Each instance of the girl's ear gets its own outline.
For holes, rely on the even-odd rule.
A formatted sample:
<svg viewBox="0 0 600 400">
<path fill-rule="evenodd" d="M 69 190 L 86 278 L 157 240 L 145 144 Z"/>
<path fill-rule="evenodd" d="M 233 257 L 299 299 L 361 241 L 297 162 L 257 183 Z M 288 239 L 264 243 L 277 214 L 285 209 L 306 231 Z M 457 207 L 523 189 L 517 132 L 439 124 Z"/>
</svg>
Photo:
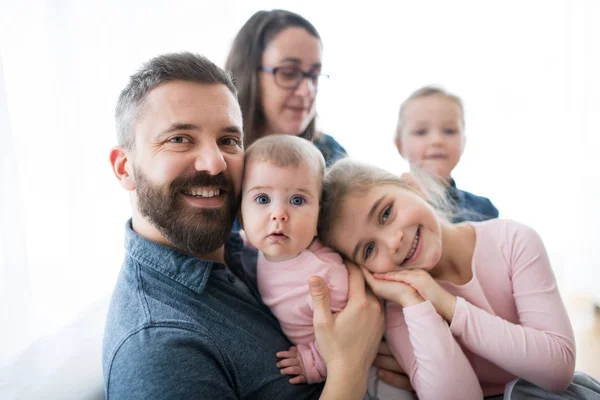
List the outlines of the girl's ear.
<svg viewBox="0 0 600 400">
<path fill-rule="evenodd" d="M 401 176 L 402 181 L 407 185 L 414 190 L 425 200 L 429 202 L 430 198 L 425 189 L 417 180 L 411 173 L 403 173 Z"/>
</svg>

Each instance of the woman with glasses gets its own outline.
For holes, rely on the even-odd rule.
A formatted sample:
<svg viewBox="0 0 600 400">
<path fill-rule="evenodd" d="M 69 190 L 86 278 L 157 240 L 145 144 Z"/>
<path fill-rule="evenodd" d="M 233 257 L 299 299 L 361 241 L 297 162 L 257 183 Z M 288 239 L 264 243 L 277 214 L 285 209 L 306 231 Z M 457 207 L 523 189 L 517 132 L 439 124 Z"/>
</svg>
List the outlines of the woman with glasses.
<svg viewBox="0 0 600 400">
<path fill-rule="evenodd" d="M 320 37 L 314 26 L 300 15 L 283 10 L 258 11 L 246 22 L 235 38 L 225 66 L 233 75 L 244 119 L 245 148 L 261 137 L 272 134 L 284 134 L 297 135 L 313 142 L 323 154 L 328 166 L 346 155 L 345 149 L 330 136 L 318 131 L 315 124 L 316 110 L 316 98 L 320 81 L 328 77 L 321 72 L 322 45 Z"/>
<path fill-rule="evenodd" d="M 333 137 L 316 130 L 316 98 L 320 81 L 328 77 L 322 73 L 322 44 L 319 34 L 313 25 L 300 15 L 285 10 L 257 11 L 244 25 L 235 38 L 225 65 L 226 69 L 232 73 L 244 119 L 244 143 L 246 148 L 259 138 L 272 134 L 286 134 L 299 136 L 313 142 L 323 155 L 328 167 L 347 154 L 345 150 Z M 408 379 L 392 356 L 387 346 L 383 343 L 375 364 L 386 369 L 380 371 L 383 380 L 403 390 L 409 387 Z M 369 380 L 367 398 L 376 399 L 398 398 L 396 389 L 378 384 L 378 380 L 373 373 Z M 256 252 L 246 247 L 243 256 L 245 266 L 256 266 Z M 235 219 L 234 230 L 240 230 L 239 220 Z M 256 270 L 248 270 L 251 276 L 255 276 Z"/>
</svg>

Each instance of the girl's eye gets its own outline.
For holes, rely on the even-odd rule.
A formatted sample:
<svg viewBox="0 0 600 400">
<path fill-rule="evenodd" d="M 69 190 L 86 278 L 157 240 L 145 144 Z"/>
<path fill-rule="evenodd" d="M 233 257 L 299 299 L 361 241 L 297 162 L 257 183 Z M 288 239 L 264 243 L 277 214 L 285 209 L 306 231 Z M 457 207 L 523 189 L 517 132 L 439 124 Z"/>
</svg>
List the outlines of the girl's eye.
<svg viewBox="0 0 600 400">
<path fill-rule="evenodd" d="M 452 135 L 456 133 L 457 131 L 454 129 L 445 129 L 444 132 L 446 135 Z"/>
<path fill-rule="evenodd" d="M 372 253 L 374 249 L 375 246 L 373 242 L 371 242 L 367 244 L 364 249 L 364 260 L 366 261 Z"/>
<path fill-rule="evenodd" d="M 414 131 L 415 135 L 419 136 L 423 136 L 428 132 L 424 129 L 419 129 L 419 130 Z"/>
<path fill-rule="evenodd" d="M 257 203 L 262 205 L 270 203 L 270 200 L 268 196 L 266 195 L 259 195 L 255 197 L 255 200 Z"/>
<path fill-rule="evenodd" d="M 170 143 L 177 144 L 189 143 L 190 141 L 190 140 L 184 137 L 180 136 L 177 136 L 173 137 L 168 140 Z"/>
<path fill-rule="evenodd" d="M 392 206 L 387 206 L 383 211 L 381 217 L 381 222 L 382 224 L 386 222 L 389 217 L 391 213 Z"/>
<path fill-rule="evenodd" d="M 299 196 L 293 196 L 290 200 L 290 204 L 291 204 L 295 206 L 299 206 L 303 205 L 306 201 L 303 197 Z"/>
</svg>

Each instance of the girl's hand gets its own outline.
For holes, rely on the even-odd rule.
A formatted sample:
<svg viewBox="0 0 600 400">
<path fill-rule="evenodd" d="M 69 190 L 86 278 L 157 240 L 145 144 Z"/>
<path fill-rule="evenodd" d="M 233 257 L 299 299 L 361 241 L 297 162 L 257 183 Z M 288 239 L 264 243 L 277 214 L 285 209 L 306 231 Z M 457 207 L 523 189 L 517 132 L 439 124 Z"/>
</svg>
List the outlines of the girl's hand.
<svg viewBox="0 0 600 400">
<path fill-rule="evenodd" d="M 383 275 L 381 274 L 373 274 L 365 268 L 361 267 L 365 279 L 375 294 L 379 297 L 398 303 L 403 307 L 418 304 L 424 301 L 423 297 L 419 294 L 417 290 L 408 284 L 398 280 L 378 278 L 376 275 Z"/>
<path fill-rule="evenodd" d="M 391 282 L 403 283 L 415 289 L 422 298 L 431 302 L 439 314 L 449 323 L 451 323 L 454 313 L 456 302 L 456 297 L 444 289 L 433 279 L 429 273 L 421 269 L 413 269 L 383 273 L 372 274 L 375 279 Z"/>
<path fill-rule="evenodd" d="M 276 352 L 276 357 L 283 359 L 276 363 L 281 373 L 287 375 L 293 375 L 294 377 L 289 379 L 290 384 L 296 384 L 307 383 L 306 373 L 300 353 L 294 345 L 287 351 Z"/>
</svg>

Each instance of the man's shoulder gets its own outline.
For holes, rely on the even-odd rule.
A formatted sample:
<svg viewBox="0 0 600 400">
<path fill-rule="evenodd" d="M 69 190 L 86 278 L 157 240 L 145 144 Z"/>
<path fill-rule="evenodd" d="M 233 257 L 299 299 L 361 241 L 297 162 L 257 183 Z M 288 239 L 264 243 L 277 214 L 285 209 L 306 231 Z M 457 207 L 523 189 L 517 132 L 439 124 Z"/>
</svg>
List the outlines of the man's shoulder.
<svg viewBox="0 0 600 400">
<path fill-rule="evenodd" d="M 112 350 L 104 354 L 103 367 L 106 392 L 116 398 L 130 398 L 128 393 L 135 393 L 136 398 L 154 397 L 159 393 L 171 396 L 188 395 L 201 395 L 202 388 L 208 382 L 215 386 L 221 385 L 218 389 L 227 399 L 226 392 L 232 388 L 225 384 L 219 371 L 226 363 L 221 351 L 210 336 L 209 332 L 198 325 L 177 322 L 161 321 L 137 327 L 119 339 Z"/>
</svg>

